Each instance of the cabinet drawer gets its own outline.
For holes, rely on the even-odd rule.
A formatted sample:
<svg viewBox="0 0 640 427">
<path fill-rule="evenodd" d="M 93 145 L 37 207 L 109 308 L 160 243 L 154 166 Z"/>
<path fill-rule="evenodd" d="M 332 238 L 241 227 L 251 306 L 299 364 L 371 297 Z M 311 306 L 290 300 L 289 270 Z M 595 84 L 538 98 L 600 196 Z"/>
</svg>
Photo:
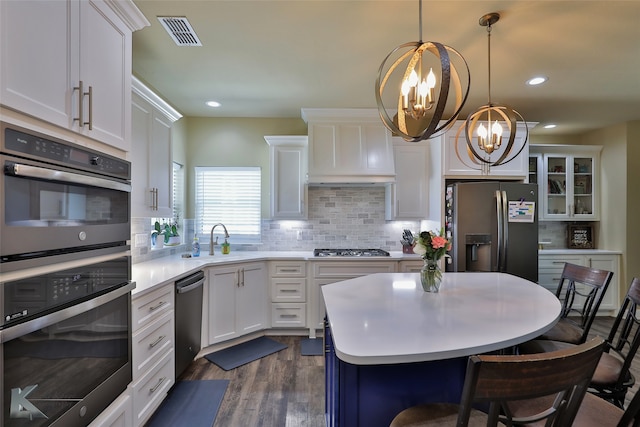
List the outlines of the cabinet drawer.
<svg viewBox="0 0 640 427">
<path fill-rule="evenodd" d="M 270 263 L 270 276 L 272 277 L 276 276 L 281 277 L 306 277 L 306 262 L 292 261 L 276 261 Z"/>
<path fill-rule="evenodd" d="M 376 273 L 390 273 L 395 272 L 397 262 L 378 262 L 372 261 L 362 262 L 340 261 L 338 262 L 318 262 L 314 263 L 314 278 L 327 277 L 333 277 L 348 278 L 353 278 Z"/>
<path fill-rule="evenodd" d="M 138 382 L 133 384 L 134 425 L 138 427 L 143 425 L 153 413 L 164 399 L 168 391 L 174 383 L 175 368 L 174 363 L 174 353 L 168 353 L 141 378 Z"/>
<path fill-rule="evenodd" d="M 271 278 L 271 298 L 273 302 L 306 302 L 306 278 L 278 278 Z"/>
<path fill-rule="evenodd" d="M 564 263 L 569 263 L 579 265 L 584 265 L 584 258 L 581 256 L 562 256 L 558 257 L 539 257 L 539 269 L 551 268 L 556 269 L 560 269 L 561 272 L 564 267 Z"/>
<path fill-rule="evenodd" d="M 132 304 L 132 325 L 133 331 L 138 330 L 159 317 L 164 313 L 173 309 L 174 303 L 174 285 L 172 284 L 163 287 L 152 292 L 133 299 Z"/>
<path fill-rule="evenodd" d="M 122 394 L 94 420 L 89 425 L 89 427 L 132 427 L 132 400 L 129 389 L 128 389 Z"/>
<path fill-rule="evenodd" d="M 271 327 L 295 327 L 297 328 L 306 326 L 306 304 L 302 303 L 272 303 Z"/>
<path fill-rule="evenodd" d="M 133 334 L 132 356 L 133 370 L 132 374 L 134 382 L 138 379 L 166 353 L 173 347 L 174 335 L 174 311 L 168 311 L 160 318 Z"/>
</svg>

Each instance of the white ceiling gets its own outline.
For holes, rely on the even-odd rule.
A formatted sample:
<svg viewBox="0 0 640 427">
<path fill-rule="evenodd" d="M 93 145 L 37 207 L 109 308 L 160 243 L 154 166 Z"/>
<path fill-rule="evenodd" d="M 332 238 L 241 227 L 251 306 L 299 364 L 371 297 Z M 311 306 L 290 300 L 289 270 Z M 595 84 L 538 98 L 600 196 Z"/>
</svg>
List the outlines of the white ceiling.
<svg viewBox="0 0 640 427">
<path fill-rule="evenodd" d="M 152 25 L 133 35 L 133 72 L 186 116 L 213 117 L 300 117 L 300 108 L 376 108 L 374 85 L 380 63 L 393 48 L 406 42 L 418 40 L 418 0 L 199 0 L 133 0 Z M 500 12 L 501 20 L 493 26 L 491 41 L 491 93 L 493 101 L 514 107 L 528 121 L 558 123 L 556 130 L 548 131 L 538 126 L 532 133 L 572 134 L 640 118 L 640 0 L 612 1 L 545 0 L 499 1 L 423 0 L 423 40 L 440 42 L 456 49 L 466 58 L 471 74 L 471 90 L 461 118 L 487 102 L 487 32 L 478 23 L 479 17 L 490 12 Z M 157 20 L 157 16 L 186 16 L 204 45 L 200 47 L 178 47 Z M 527 87 L 525 81 L 538 73 L 548 76 L 549 82 L 540 87 Z M 222 108 L 212 109 L 204 103 L 213 99 L 222 103 Z"/>
</svg>

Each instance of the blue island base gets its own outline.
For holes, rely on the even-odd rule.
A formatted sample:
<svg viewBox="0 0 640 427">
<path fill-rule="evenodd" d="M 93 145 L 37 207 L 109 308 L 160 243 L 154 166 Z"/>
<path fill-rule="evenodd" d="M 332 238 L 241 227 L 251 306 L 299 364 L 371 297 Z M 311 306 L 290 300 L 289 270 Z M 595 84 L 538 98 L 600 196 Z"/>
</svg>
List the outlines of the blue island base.
<svg viewBox="0 0 640 427">
<path fill-rule="evenodd" d="M 328 427 L 388 427 L 393 418 L 404 409 L 417 404 L 430 402 L 459 403 L 466 371 L 467 357 L 426 362 L 389 365 L 353 365 L 340 360 L 334 352 L 330 331 L 325 330 L 325 375 L 326 397 L 325 408 Z"/>
</svg>

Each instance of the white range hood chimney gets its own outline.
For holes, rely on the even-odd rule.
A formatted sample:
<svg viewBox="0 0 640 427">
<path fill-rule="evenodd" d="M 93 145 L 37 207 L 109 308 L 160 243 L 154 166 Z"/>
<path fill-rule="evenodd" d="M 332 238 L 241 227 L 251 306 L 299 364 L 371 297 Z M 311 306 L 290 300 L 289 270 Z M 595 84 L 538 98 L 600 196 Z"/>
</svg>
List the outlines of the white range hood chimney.
<svg viewBox="0 0 640 427">
<path fill-rule="evenodd" d="M 308 184 L 312 186 L 351 186 L 382 185 L 395 182 L 395 172 L 392 139 L 391 134 L 381 121 L 377 109 L 316 109 L 302 108 L 302 118 L 308 123 L 309 153 Z"/>
</svg>

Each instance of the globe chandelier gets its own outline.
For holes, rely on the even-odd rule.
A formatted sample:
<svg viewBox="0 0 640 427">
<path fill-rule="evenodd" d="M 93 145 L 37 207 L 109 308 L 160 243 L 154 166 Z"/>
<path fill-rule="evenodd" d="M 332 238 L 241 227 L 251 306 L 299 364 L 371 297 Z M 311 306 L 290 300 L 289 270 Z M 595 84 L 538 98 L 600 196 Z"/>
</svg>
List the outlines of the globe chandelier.
<svg viewBox="0 0 640 427">
<path fill-rule="evenodd" d="M 523 151 L 528 139 L 528 127 L 522 116 L 514 109 L 506 105 L 501 105 L 493 102 L 491 98 L 491 28 L 500 18 L 499 13 L 490 13 L 482 16 L 479 20 L 479 24 L 487 28 L 488 52 L 488 103 L 480 107 L 470 114 L 458 131 L 456 137 L 456 151 L 459 158 L 464 161 L 463 157 L 458 151 L 458 140 L 463 130 L 465 136 L 468 156 L 471 161 L 482 166 L 483 170 L 489 167 L 505 164 L 517 157 Z M 518 150 L 513 149 L 519 120 L 522 124 L 525 131 L 523 141 Z M 507 126 L 509 138 L 505 141 L 503 126 Z M 496 155 L 491 156 L 495 151 Z"/>
<path fill-rule="evenodd" d="M 422 42 L 422 0 L 419 0 L 419 41 L 404 43 L 390 52 L 380 65 L 375 85 L 376 101 L 380 116 L 384 124 L 393 134 L 401 136 L 405 141 L 416 142 L 436 137 L 452 127 L 468 97 L 470 84 L 470 75 L 468 66 L 461 54 L 454 49 L 438 42 Z M 392 118 L 384 102 L 393 106 L 395 114 Z M 449 115 L 447 119 L 443 119 L 445 114 Z"/>
</svg>

